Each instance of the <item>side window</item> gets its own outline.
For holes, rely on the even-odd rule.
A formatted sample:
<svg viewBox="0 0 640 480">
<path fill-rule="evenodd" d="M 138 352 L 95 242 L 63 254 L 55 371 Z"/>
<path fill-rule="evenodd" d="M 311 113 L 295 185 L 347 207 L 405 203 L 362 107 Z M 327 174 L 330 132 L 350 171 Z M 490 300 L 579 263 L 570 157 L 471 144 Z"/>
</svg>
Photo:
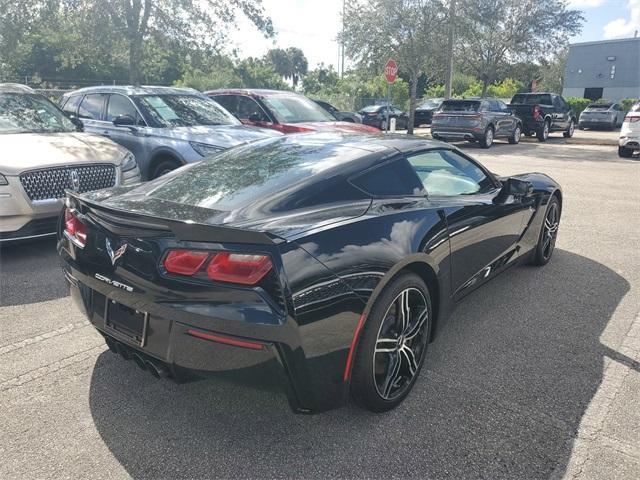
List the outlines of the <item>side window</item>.
<svg viewBox="0 0 640 480">
<path fill-rule="evenodd" d="M 485 112 L 490 110 L 490 108 L 488 104 L 488 102 L 484 101 L 482 102 L 481 102 L 479 110 L 481 112 Z"/>
<path fill-rule="evenodd" d="M 90 94 L 85 96 L 81 103 L 79 107 L 78 114 L 79 118 L 89 119 L 102 120 L 102 115 L 106 94 Z"/>
<path fill-rule="evenodd" d="M 75 116 L 77 113 L 78 106 L 82 97 L 81 95 L 76 95 L 68 98 L 62 109 L 64 111 Z"/>
<path fill-rule="evenodd" d="M 509 113 L 509 109 L 505 103 L 499 100 L 495 103 L 497 103 L 499 111 L 503 112 L 504 113 Z"/>
<path fill-rule="evenodd" d="M 563 109 L 563 106 L 560 97 L 556 96 L 554 96 L 553 99 L 553 106 L 558 109 Z"/>
<path fill-rule="evenodd" d="M 404 159 L 398 159 L 371 169 L 350 179 L 350 183 L 366 193 L 374 197 L 387 196 L 411 196 L 423 194 L 423 190 L 414 172 Z"/>
<path fill-rule="evenodd" d="M 238 116 L 237 111 L 237 97 L 233 95 L 221 95 L 212 97 L 212 99 L 222 106 L 225 109 L 233 115 L 237 117 Z"/>
<path fill-rule="evenodd" d="M 264 122 L 269 122 L 269 119 L 263 110 L 257 102 L 253 99 L 249 97 L 245 96 L 237 96 L 237 104 L 238 118 L 243 119 L 247 119 L 259 121 Z"/>
<path fill-rule="evenodd" d="M 435 196 L 452 196 L 467 195 L 491 191 L 495 186 L 492 180 L 473 162 L 450 150 L 432 150 L 410 156 L 408 160 L 420 179 L 428 195 Z"/>
<path fill-rule="evenodd" d="M 140 119 L 137 111 L 130 99 L 123 95 L 115 94 L 111 94 L 108 101 L 106 120 L 111 122 L 116 118 L 122 116 L 127 115 L 135 119 L 138 124 Z"/>
<path fill-rule="evenodd" d="M 489 103 L 490 111 L 495 112 L 501 112 L 501 110 L 499 106 L 497 101 L 492 100 L 487 103 Z"/>
<path fill-rule="evenodd" d="M 616 111 L 620 111 L 620 108 L 618 104 L 614 104 L 612 108 L 612 109 Z"/>
</svg>

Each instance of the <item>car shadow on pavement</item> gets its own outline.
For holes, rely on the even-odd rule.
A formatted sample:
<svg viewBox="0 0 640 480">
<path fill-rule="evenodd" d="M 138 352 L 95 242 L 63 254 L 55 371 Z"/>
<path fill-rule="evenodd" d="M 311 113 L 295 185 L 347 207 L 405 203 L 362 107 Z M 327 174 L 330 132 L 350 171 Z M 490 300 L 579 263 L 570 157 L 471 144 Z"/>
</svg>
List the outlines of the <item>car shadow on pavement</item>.
<svg viewBox="0 0 640 480">
<path fill-rule="evenodd" d="M 56 237 L 49 237 L 20 243 L 3 245 L 0 249 L 0 306 L 20 305 L 56 299 L 69 295 L 68 285 L 64 278 L 56 250 Z M 38 272 L 37 276 L 34 272 Z"/>
<path fill-rule="evenodd" d="M 464 478 L 541 478 L 564 472 L 582 416 L 601 383 L 605 357 L 621 356 L 600 343 L 600 337 L 629 286 L 625 279 L 599 262 L 559 249 L 550 264 L 543 268 L 515 267 L 464 299 L 449 321 L 443 323 L 426 359 L 427 363 L 411 395 L 396 411 L 375 415 L 351 406 L 321 414 L 308 416 L 292 415 L 283 394 L 215 379 L 179 385 L 168 381 L 159 381 L 109 352 L 99 355 L 93 372 L 89 400 L 94 423 L 107 447 L 133 478 L 269 477 L 377 477 Z M 612 358 L 638 368 L 630 359 Z"/>
</svg>

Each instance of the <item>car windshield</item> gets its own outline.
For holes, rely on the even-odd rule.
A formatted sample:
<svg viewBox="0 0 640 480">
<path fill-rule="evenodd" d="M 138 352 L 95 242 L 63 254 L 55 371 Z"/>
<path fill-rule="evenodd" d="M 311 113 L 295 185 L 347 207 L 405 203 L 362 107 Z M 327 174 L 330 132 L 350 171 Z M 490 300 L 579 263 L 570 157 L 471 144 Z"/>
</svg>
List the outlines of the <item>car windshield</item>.
<svg viewBox="0 0 640 480">
<path fill-rule="evenodd" d="M 236 125 L 241 124 L 238 120 L 211 98 L 195 95 L 167 94 L 163 95 L 143 95 L 135 97 L 146 116 L 162 127 L 185 127 L 203 125 Z"/>
<path fill-rule="evenodd" d="M 367 113 L 373 112 L 377 112 L 379 109 L 384 108 L 379 105 L 371 105 L 366 107 L 365 107 L 360 111 Z"/>
<path fill-rule="evenodd" d="M 512 104 L 524 104 L 533 105 L 537 104 L 548 105 L 552 105 L 551 96 L 547 94 L 515 94 L 511 101 Z"/>
<path fill-rule="evenodd" d="M 0 134 L 25 133 L 49 133 L 72 132 L 76 130 L 75 125 L 53 104 L 43 96 L 35 94 L 13 93 L 2 93 L 0 97 Z"/>
<path fill-rule="evenodd" d="M 323 122 L 335 121 L 335 118 L 330 115 L 327 111 L 314 102 L 302 96 L 292 95 L 288 96 L 284 95 L 278 95 L 274 96 L 266 96 L 261 99 L 269 108 L 273 113 L 279 123 Z"/>
<path fill-rule="evenodd" d="M 447 101 L 443 102 L 440 111 L 445 112 L 477 112 L 480 105 L 480 101 L 462 100 L 456 100 L 454 101 Z"/>
</svg>

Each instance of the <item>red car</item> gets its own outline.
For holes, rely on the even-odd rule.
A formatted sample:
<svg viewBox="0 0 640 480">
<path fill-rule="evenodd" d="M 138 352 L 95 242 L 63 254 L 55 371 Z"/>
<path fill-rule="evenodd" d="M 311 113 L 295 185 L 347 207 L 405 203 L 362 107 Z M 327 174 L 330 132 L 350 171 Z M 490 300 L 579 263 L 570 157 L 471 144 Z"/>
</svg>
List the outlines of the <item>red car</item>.
<svg viewBox="0 0 640 480">
<path fill-rule="evenodd" d="M 205 92 L 205 94 L 213 99 L 234 115 L 244 124 L 274 129 L 286 134 L 317 131 L 334 131 L 364 133 L 381 133 L 378 129 L 365 125 L 347 122 L 339 121 L 328 112 L 311 100 L 294 92 L 273 90 L 253 89 L 225 89 Z"/>
</svg>

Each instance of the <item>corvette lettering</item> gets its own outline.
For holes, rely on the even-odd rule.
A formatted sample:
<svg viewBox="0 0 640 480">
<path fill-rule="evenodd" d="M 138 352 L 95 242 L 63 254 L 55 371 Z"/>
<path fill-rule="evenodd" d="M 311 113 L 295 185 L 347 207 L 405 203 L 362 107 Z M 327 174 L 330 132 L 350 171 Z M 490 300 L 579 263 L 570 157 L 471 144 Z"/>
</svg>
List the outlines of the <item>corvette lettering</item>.
<svg viewBox="0 0 640 480">
<path fill-rule="evenodd" d="M 133 292 L 134 291 L 133 287 L 111 279 L 107 277 L 97 273 L 93 276 L 97 279 L 115 287 L 122 289 L 129 292 Z"/>
</svg>

